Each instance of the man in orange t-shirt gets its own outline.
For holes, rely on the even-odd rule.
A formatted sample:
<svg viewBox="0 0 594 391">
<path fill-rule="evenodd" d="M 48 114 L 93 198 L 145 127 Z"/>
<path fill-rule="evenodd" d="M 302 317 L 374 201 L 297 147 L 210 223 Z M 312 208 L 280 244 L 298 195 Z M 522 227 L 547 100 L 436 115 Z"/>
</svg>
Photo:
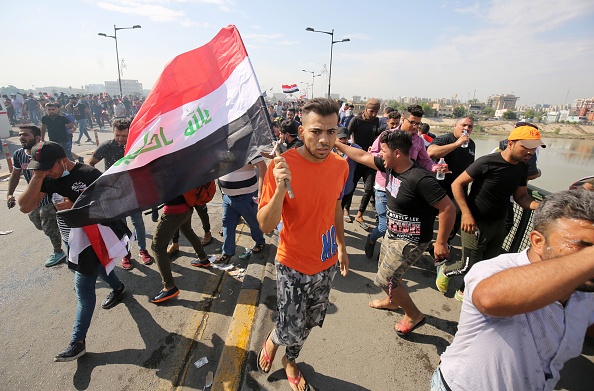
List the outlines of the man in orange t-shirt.
<svg viewBox="0 0 594 391">
<path fill-rule="evenodd" d="M 279 345 L 286 345 L 286 353 L 283 357 L 283 365 L 291 386 L 295 390 L 306 390 L 306 383 L 299 371 L 295 362 L 306 339 L 314 326 L 322 326 L 329 302 L 329 296 L 334 276 L 339 267 L 342 275 L 346 276 L 349 264 L 344 237 L 344 230 L 341 204 L 342 190 L 348 177 L 348 165 L 344 159 L 332 152 L 338 128 L 338 105 L 331 100 L 319 98 L 308 101 L 303 108 L 302 124 L 299 128 L 299 135 L 305 145 L 288 151 L 273 161 L 273 169 L 267 170 L 259 206 L 258 220 L 263 232 L 271 232 L 282 218 L 283 224 L 276 259 L 277 281 L 277 300 L 278 316 L 275 328 L 271 331 L 258 356 L 258 369 L 268 374 Z M 288 196 L 286 185 L 290 182 L 294 195 L 293 200 Z"/>
</svg>

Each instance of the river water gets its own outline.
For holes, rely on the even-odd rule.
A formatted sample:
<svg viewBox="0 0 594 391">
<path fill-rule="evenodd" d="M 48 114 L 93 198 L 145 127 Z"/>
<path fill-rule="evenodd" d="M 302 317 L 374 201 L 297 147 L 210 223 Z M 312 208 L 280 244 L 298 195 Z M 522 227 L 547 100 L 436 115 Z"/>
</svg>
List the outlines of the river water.
<svg viewBox="0 0 594 391">
<path fill-rule="evenodd" d="M 571 184 L 577 180 L 587 176 L 594 176 L 594 140 L 584 140 L 553 138 L 549 139 L 543 138 L 546 148 L 540 148 L 538 158 L 538 167 L 542 173 L 541 177 L 530 182 L 530 184 L 551 192 L 555 192 L 567 189 Z M 504 137 L 498 136 L 486 136 L 473 134 L 471 137 L 476 143 L 476 158 L 489 153 L 498 146 L 498 142 Z"/>
</svg>

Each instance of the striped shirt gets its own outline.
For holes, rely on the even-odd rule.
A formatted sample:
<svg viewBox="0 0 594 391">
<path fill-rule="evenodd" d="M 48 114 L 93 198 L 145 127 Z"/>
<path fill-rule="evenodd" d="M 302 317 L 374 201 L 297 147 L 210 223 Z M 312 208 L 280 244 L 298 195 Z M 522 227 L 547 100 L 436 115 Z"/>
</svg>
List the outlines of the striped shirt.
<svg viewBox="0 0 594 391">
<path fill-rule="evenodd" d="M 553 390 L 560 377 L 560 370 L 568 360 L 581 354 L 586 330 L 594 321 L 594 293 L 574 292 L 564 306 L 559 301 L 532 312 L 503 318 L 495 318 L 484 315 L 472 304 L 472 292 L 479 282 L 501 271 L 530 263 L 526 250 L 520 253 L 506 254 L 475 264 L 465 278 L 466 285 L 458 329 L 453 342 L 441 356 L 440 369 L 447 384 L 453 390 Z"/>
<path fill-rule="evenodd" d="M 258 191 L 258 177 L 255 164 L 265 161 L 262 156 L 258 156 L 241 168 L 219 178 L 219 185 L 224 195 L 231 196 L 250 194 Z"/>
<path fill-rule="evenodd" d="M 31 156 L 27 154 L 23 147 L 14 152 L 13 157 L 13 161 L 14 169 L 22 170 L 22 173 L 28 184 L 32 178 L 32 174 L 30 170 L 28 170 L 28 165 L 31 159 Z M 47 205 L 51 203 L 51 194 L 46 194 L 37 207 L 42 207 Z"/>
</svg>

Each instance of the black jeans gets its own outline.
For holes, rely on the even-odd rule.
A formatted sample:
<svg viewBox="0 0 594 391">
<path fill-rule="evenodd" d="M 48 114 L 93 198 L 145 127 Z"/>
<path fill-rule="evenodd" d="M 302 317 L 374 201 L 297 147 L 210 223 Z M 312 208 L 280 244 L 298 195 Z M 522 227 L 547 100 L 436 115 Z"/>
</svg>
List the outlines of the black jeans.
<svg viewBox="0 0 594 391">
<path fill-rule="evenodd" d="M 353 179 L 356 188 L 357 184 L 361 178 L 363 178 L 364 184 L 364 193 L 361 199 L 360 205 L 358 211 L 362 214 L 364 213 L 374 191 L 373 187 L 376 170 L 366 166 L 358 163 L 356 166 Z M 346 209 L 350 209 L 351 200 L 349 200 L 348 205 L 345 204 Z"/>
</svg>

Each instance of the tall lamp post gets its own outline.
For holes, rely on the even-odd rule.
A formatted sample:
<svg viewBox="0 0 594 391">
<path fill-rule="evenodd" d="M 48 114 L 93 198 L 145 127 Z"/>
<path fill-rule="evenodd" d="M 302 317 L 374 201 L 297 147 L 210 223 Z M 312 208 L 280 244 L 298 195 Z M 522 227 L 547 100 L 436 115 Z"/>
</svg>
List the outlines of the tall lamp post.
<svg viewBox="0 0 594 391">
<path fill-rule="evenodd" d="M 314 97 L 314 89 L 315 77 L 317 77 L 321 76 L 321 73 L 317 75 L 315 75 L 315 71 L 308 71 L 304 69 L 301 70 L 304 72 L 313 74 L 312 75 L 312 85 L 311 83 L 312 88 L 311 95 L 311 99 L 315 98 Z"/>
<path fill-rule="evenodd" d="M 116 55 L 118 74 L 118 78 L 120 94 L 120 98 L 123 98 L 122 86 L 121 81 L 121 75 L 120 68 L 119 55 L 117 41 L 117 31 L 119 30 L 130 29 L 134 29 L 141 28 L 141 26 L 139 25 L 135 25 L 131 27 L 119 27 L 119 28 L 114 25 L 114 34 L 113 36 L 105 34 L 106 33 L 98 33 L 99 36 L 107 37 L 109 38 L 113 38 L 115 41 Z"/>
<path fill-rule="evenodd" d="M 306 31 L 322 33 L 327 34 L 331 36 L 331 42 L 330 61 L 329 65 L 328 88 L 328 94 L 327 98 L 330 99 L 331 91 L 331 82 L 332 68 L 333 46 L 335 43 L 348 42 L 351 40 L 348 38 L 336 41 L 334 39 L 334 30 L 333 28 L 331 32 L 323 31 L 316 30 L 310 27 L 306 27 Z"/>
</svg>

